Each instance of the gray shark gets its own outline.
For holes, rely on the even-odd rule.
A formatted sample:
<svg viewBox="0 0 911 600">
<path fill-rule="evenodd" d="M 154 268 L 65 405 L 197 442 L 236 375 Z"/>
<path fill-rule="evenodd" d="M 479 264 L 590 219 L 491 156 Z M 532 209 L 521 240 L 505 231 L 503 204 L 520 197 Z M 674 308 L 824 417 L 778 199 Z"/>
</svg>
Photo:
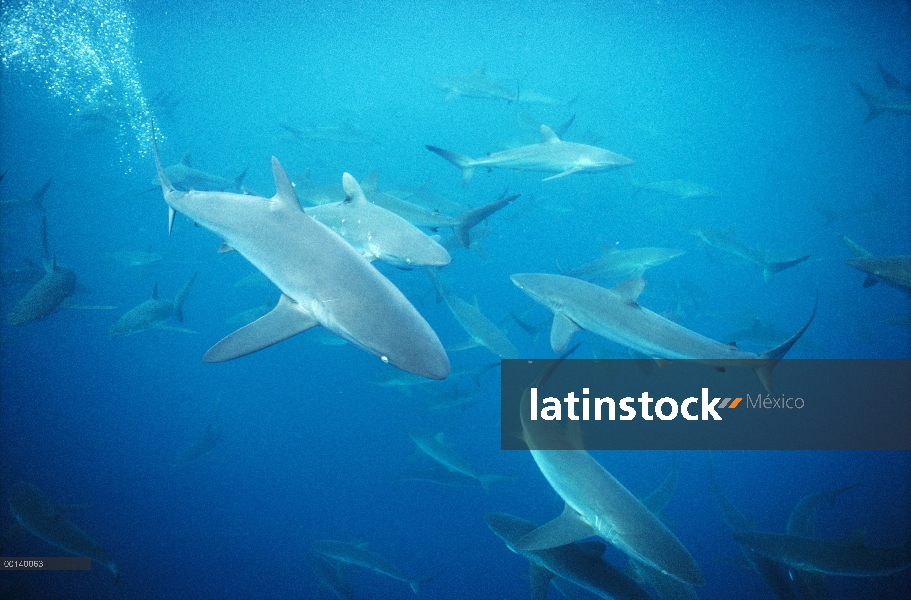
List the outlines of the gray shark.
<svg viewBox="0 0 911 600">
<path fill-rule="evenodd" d="M 45 274 L 30 290 L 7 317 L 7 322 L 11 325 L 19 325 L 45 318 L 60 308 L 69 296 L 75 292 L 77 282 L 75 273 L 71 270 L 57 264 L 55 259 L 50 257 L 47 244 L 47 230 L 46 217 L 42 217 L 41 228 L 41 240 L 44 257 Z"/>
<path fill-rule="evenodd" d="M 772 369 L 803 334 L 815 316 L 816 308 L 801 329 L 781 345 L 763 354 L 756 354 L 739 350 L 736 346 L 723 344 L 692 331 L 640 306 L 637 300 L 646 283 L 640 278 L 627 279 L 609 290 L 578 279 L 553 274 L 516 274 L 511 276 L 513 283 L 536 301 L 555 313 L 550 337 L 553 352 L 561 352 L 568 344 L 574 332 L 584 329 L 627 347 L 642 354 L 659 360 L 691 359 L 716 367 L 746 364 L 752 367 L 767 391 L 772 390 Z"/>
<path fill-rule="evenodd" d="M 342 569 L 342 564 L 312 550 L 308 550 L 305 555 L 305 561 L 317 577 L 320 586 L 324 588 L 341 600 L 357 600 Z"/>
<path fill-rule="evenodd" d="M 505 86 L 489 78 L 486 74 L 485 66 L 481 65 L 471 74 L 454 76 L 441 79 L 433 83 L 436 87 L 447 92 L 446 99 L 447 101 L 457 97 L 467 97 L 472 98 L 505 100 L 510 103 L 516 99 L 516 90 Z"/>
<path fill-rule="evenodd" d="M 869 122 L 884 112 L 888 112 L 898 115 L 906 114 L 911 116 L 911 81 L 904 85 L 895 77 L 884 69 L 883 65 L 879 64 L 879 69 L 887 88 L 887 92 L 879 95 L 870 92 L 852 80 L 851 84 L 864 100 L 868 108 L 868 113 L 864 122 Z"/>
<path fill-rule="evenodd" d="M 738 542 L 741 549 L 745 565 L 749 569 L 755 571 L 778 600 L 796 600 L 795 593 L 791 586 L 789 577 L 781 565 L 769 558 L 758 553 Z M 742 532 L 748 532 L 753 530 L 753 519 L 741 513 L 725 495 L 718 484 L 715 473 L 714 463 L 710 461 L 710 490 L 715 497 L 722 514 L 724 522 L 735 537 Z"/>
<path fill-rule="evenodd" d="M 482 475 L 453 450 L 449 445 L 444 442 L 442 431 L 435 436 L 423 430 L 414 429 L 409 431 L 409 435 L 421 451 L 431 458 L 451 471 L 459 473 L 477 480 L 485 490 L 489 492 L 489 485 L 500 478 L 495 475 Z"/>
<path fill-rule="evenodd" d="M 191 288 L 196 279 L 198 273 L 197 271 L 178 293 L 173 301 L 159 298 L 157 282 L 153 290 L 151 298 L 130 310 L 109 328 L 108 335 L 112 337 L 116 337 L 133 334 L 152 329 L 176 329 L 165 326 L 164 323 L 173 318 L 179 322 L 183 322 L 183 313 L 182 309 Z M 175 328 L 181 331 L 189 331 L 179 328 Z"/>
<path fill-rule="evenodd" d="M 391 578 L 408 583 L 414 593 L 418 595 L 420 584 L 433 579 L 436 575 L 424 580 L 410 577 L 378 554 L 367 548 L 367 544 L 354 544 L 330 540 L 317 540 L 311 546 L 312 550 L 323 555 L 347 564 L 360 566 Z"/>
<path fill-rule="evenodd" d="M 378 260 L 402 268 L 413 268 L 419 266 L 445 266 L 451 262 L 451 256 L 443 247 L 405 219 L 396 214 L 368 201 L 356 180 L 349 173 L 343 173 L 343 184 L 346 194 L 345 201 L 305 209 L 306 213 L 338 234 L 369 260 Z"/>
<path fill-rule="evenodd" d="M 369 146 L 378 144 L 377 140 L 369 134 L 347 123 L 341 126 L 326 126 L 303 128 L 299 128 L 280 123 L 279 126 L 298 140 L 305 143 L 314 142 L 327 142 L 348 144 L 362 146 Z"/>
<path fill-rule="evenodd" d="M 493 532 L 504 541 L 510 550 L 528 559 L 530 563 L 531 596 L 533 600 L 546 600 L 548 583 L 555 577 L 560 577 L 606 600 L 647 600 L 651 597 L 633 580 L 601 557 L 607 547 L 601 542 L 572 543 L 552 548 L 529 551 L 518 551 L 515 545 L 525 536 L 537 528 L 536 524 L 505 513 L 487 513 L 484 519 Z"/>
<path fill-rule="evenodd" d="M 911 255 L 904 255 L 900 256 L 877 256 L 857 257 L 846 260 L 847 264 L 868 274 L 868 281 L 870 276 L 874 276 L 878 279 L 896 288 L 906 292 L 911 292 Z M 870 287 L 866 280 L 863 287 Z"/>
<path fill-rule="evenodd" d="M 688 200 L 712 198 L 718 198 L 722 196 L 720 192 L 698 183 L 686 180 L 678 179 L 661 181 L 642 184 L 633 184 L 637 191 L 647 191 L 665 195 L 681 200 Z"/>
<path fill-rule="evenodd" d="M 454 295 L 443 286 L 436 271 L 432 269 L 427 270 L 438 293 L 443 299 L 456 319 L 471 338 L 468 343 L 461 345 L 457 349 L 465 349 L 480 346 L 485 347 L 502 358 L 510 359 L 519 357 L 517 349 L 502 332 L 485 316 L 481 312 L 476 300 L 474 304 L 470 304 Z"/>
<path fill-rule="evenodd" d="M 736 258 L 755 265 L 762 269 L 764 281 L 769 284 L 774 274 L 797 265 L 809 259 L 809 254 L 796 259 L 784 261 L 770 261 L 759 251 L 749 247 L 736 237 L 732 226 L 723 230 L 708 227 L 699 229 L 694 229 L 692 233 L 704 243 Z"/>
<path fill-rule="evenodd" d="M 12 486 L 9 497 L 10 508 L 19 526 L 39 538 L 72 554 L 88 557 L 109 569 L 114 575 L 116 584 L 119 574 L 118 569 L 111 555 L 64 516 L 61 507 L 50 502 L 43 492 L 33 485 L 25 482 L 18 482 Z"/>
<path fill-rule="evenodd" d="M 628 249 L 617 249 L 607 246 L 603 246 L 603 255 L 594 261 L 562 273 L 567 276 L 587 280 L 637 277 L 641 277 L 646 270 L 662 264 L 685 253 L 683 250 L 652 247 L 647 247 Z"/>
<path fill-rule="evenodd" d="M 444 158 L 462 170 L 462 186 L 468 185 L 477 167 L 502 168 L 517 170 L 557 173 L 542 180 L 547 181 L 576 173 L 591 173 L 602 172 L 633 164 L 632 160 L 602 148 L 579 143 L 562 141 L 549 126 L 542 124 L 540 129 L 542 138 L 540 143 L 493 153 L 483 158 L 476 159 L 429 145 L 425 147 Z"/>
<path fill-rule="evenodd" d="M 3 212 L 15 209 L 29 207 L 39 212 L 44 213 L 43 199 L 53 179 L 48 179 L 44 185 L 31 196 L 26 198 L 16 198 L 0 201 L 0 212 Z"/>
<path fill-rule="evenodd" d="M 415 469 L 410 470 L 401 477 L 402 481 L 412 481 L 432 483 L 453 488 L 483 488 L 481 481 L 475 478 L 455 471 L 451 471 L 438 463 L 434 463 L 435 466 L 429 468 Z M 488 486 L 494 483 L 513 482 L 518 481 L 517 477 L 494 475 L 486 475 L 486 481 Z"/>
<path fill-rule="evenodd" d="M 230 190 L 238 193 L 242 191 L 242 183 L 246 173 L 246 169 L 233 180 L 210 174 L 192 167 L 189 153 L 185 153 L 179 164 L 172 165 L 164 168 L 164 172 L 174 189 L 179 191 L 188 192 L 192 190 L 197 191 L 223 191 Z M 152 182 L 157 186 L 159 182 L 156 180 Z"/>
<path fill-rule="evenodd" d="M 531 387 L 541 387 L 568 352 L 542 372 L 525 392 L 520 403 L 522 437 L 542 474 L 554 490 L 566 503 L 564 512 L 554 520 L 528 533 L 512 544 L 516 551 L 523 552 L 553 548 L 594 536 L 601 536 L 629 556 L 683 582 L 695 585 L 704 585 L 704 577 L 696 561 L 668 528 L 638 499 L 586 452 L 582 449 L 578 427 L 569 426 L 564 430 L 540 421 L 533 422 L 528 418 Z M 545 447 L 559 449 L 541 450 Z"/>
<path fill-rule="evenodd" d="M 871 547 L 866 545 L 861 532 L 836 540 L 824 540 L 793 535 L 767 532 L 744 531 L 735 533 L 735 539 L 742 545 L 770 559 L 781 562 L 790 567 L 803 570 L 835 575 L 862 577 L 884 576 L 899 572 L 911 566 L 911 541 L 900 547 Z"/>
<path fill-rule="evenodd" d="M 277 192 L 271 199 L 222 192 L 180 192 L 170 185 L 159 158 L 156 144 L 155 160 L 164 197 L 169 209 L 169 232 L 176 212 L 181 212 L 222 238 L 227 246 L 236 250 L 272 281 L 282 292 L 278 305 L 268 314 L 229 335 L 210 349 L 203 358 L 206 362 L 222 362 L 252 353 L 289 338 L 320 324 L 356 346 L 403 370 L 433 379 L 443 379 L 449 374 L 449 360 L 436 334 L 399 290 L 343 239 L 305 213 L 284 170 L 275 157 L 272 163 Z"/>
</svg>

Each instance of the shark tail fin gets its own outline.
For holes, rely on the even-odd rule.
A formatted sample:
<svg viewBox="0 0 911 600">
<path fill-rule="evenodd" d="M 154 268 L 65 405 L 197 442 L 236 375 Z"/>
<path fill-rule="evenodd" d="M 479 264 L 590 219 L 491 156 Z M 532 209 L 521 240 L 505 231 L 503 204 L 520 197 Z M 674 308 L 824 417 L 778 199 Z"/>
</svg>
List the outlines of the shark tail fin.
<svg viewBox="0 0 911 600">
<path fill-rule="evenodd" d="M 427 145 L 426 148 L 447 160 L 462 170 L 462 186 L 465 187 L 469 183 L 473 176 L 475 168 L 473 158 L 433 146 Z"/>
<path fill-rule="evenodd" d="M 779 272 L 797 265 L 809 259 L 810 255 L 809 254 L 794 260 L 779 262 L 768 262 L 763 264 L 763 275 L 765 283 L 769 283 L 774 275 Z"/>
<path fill-rule="evenodd" d="M 198 275 L 198 271 L 196 271 L 191 278 L 180 291 L 175 298 L 175 311 L 176 317 L 179 322 L 183 322 L 183 316 L 182 307 L 186 300 L 190 290 Z"/>
<path fill-rule="evenodd" d="M 508 196 L 504 193 L 500 198 L 493 202 L 473 210 L 467 211 L 458 217 L 459 221 L 459 225 L 453 228 L 455 234 L 464 248 L 470 247 L 470 230 L 475 226 L 519 197 L 519 193 Z"/>
<path fill-rule="evenodd" d="M 44 214 L 45 210 L 43 204 L 43 198 L 49 187 L 52 181 L 52 178 L 49 178 L 43 186 L 37 191 L 33 194 L 30 200 L 35 209 Z"/>
<path fill-rule="evenodd" d="M 862 97 L 867 104 L 869 112 L 865 119 L 865 123 L 871 121 L 883 112 L 879 105 L 875 96 L 855 82 L 851 82 L 851 84 Z"/>
<path fill-rule="evenodd" d="M 796 342 L 800 339 L 815 317 L 818 305 L 818 291 L 813 310 L 810 316 L 803 326 L 789 339 L 777 347 L 772 349 L 767 352 L 760 355 L 762 365 L 753 368 L 767 392 L 771 392 L 772 388 L 772 371 L 777 363 L 781 360 Z"/>
<path fill-rule="evenodd" d="M 153 153 L 156 169 L 163 194 L 166 198 L 168 194 L 176 191 L 167 176 L 161 161 L 160 155 L 157 144 L 156 128 L 153 120 L 150 120 L 151 132 L 152 139 Z M 171 233 L 176 212 L 169 204 L 168 207 L 168 233 Z"/>
</svg>

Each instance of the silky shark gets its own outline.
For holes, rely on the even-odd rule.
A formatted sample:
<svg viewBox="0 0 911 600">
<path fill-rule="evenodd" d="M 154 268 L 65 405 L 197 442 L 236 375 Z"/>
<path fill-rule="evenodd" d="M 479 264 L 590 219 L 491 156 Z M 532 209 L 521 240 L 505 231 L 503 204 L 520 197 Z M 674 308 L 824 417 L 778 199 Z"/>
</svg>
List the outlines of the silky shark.
<svg viewBox="0 0 911 600">
<path fill-rule="evenodd" d="M 485 66 L 481 65 L 471 74 L 448 77 L 434 82 L 435 87 L 447 92 L 446 99 L 448 101 L 457 97 L 466 97 L 484 99 L 496 99 L 505 100 L 510 103 L 514 101 L 516 96 L 516 91 L 497 82 L 487 76 Z"/>
<path fill-rule="evenodd" d="M 313 542 L 311 549 L 320 554 L 344 563 L 359 566 L 400 581 L 408 583 L 414 593 L 419 594 L 420 584 L 433 579 L 439 575 L 439 573 L 424 579 L 418 579 L 409 576 L 381 556 L 369 549 L 366 544 L 355 544 L 330 540 L 318 540 Z"/>
<path fill-rule="evenodd" d="M 63 515 L 63 508 L 49 501 L 43 492 L 32 484 L 19 482 L 12 486 L 9 497 L 10 508 L 19 526 L 39 538 L 72 554 L 88 557 L 109 569 L 115 576 L 115 585 L 120 573 L 111 555 Z"/>
<path fill-rule="evenodd" d="M 694 229 L 692 233 L 700 240 L 707 245 L 715 248 L 742 261 L 753 264 L 762 269 L 764 281 L 768 284 L 775 274 L 799 264 L 810 258 L 809 254 L 792 260 L 782 261 L 769 261 L 763 253 L 746 245 L 735 235 L 733 226 L 723 230 L 707 227 L 699 229 Z"/>
<path fill-rule="evenodd" d="M 485 347 L 502 358 L 510 359 L 518 358 L 519 354 L 515 347 L 500 329 L 485 316 L 481 312 L 476 299 L 474 304 L 470 304 L 454 295 L 443 286 L 436 271 L 428 268 L 428 273 L 439 295 L 446 303 L 453 315 L 470 337 L 468 342 L 458 347 L 459 350 L 480 346 Z"/>
<path fill-rule="evenodd" d="M 662 264 L 685 253 L 683 250 L 653 247 L 647 247 L 627 249 L 617 249 L 607 246 L 603 246 L 603 255 L 594 261 L 562 273 L 564 275 L 590 281 L 601 278 L 614 279 L 633 277 L 641 277 L 646 270 Z"/>
<path fill-rule="evenodd" d="M 443 379 L 449 374 L 449 360 L 436 334 L 401 292 L 342 238 L 304 212 L 287 175 L 277 159 L 271 159 L 277 193 L 270 199 L 224 192 L 180 192 L 172 187 L 162 166 L 153 132 L 156 165 L 164 198 L 169 208 L 169 232 L 176 212 L 184 213 L 195 222 L 221 236 L 227 246 L 238 251 L 281 290 L 280 302 L 270 313 L 231 334 L 212 347 L 202 358 L 208 362 L 222 362 L 252 353 L 289 338 L 320 324 L 356 346 L 403 370 L 433 379 Z"/>
<path fill-rule="evenodd" d="M 899 572 L 911 566 L 911 541 L 899 547 L 870 547 L 865 544 L 862 531 L 837 540 L 824 540 L 794 535 L 766 532 L 745 531 L 734 534 L 737 542 L 770 559 L 781 562 L 792 568 L 834 575 L 861 577 L 884 576 Z"/>
<path fill-rule="evenodd" d="M 173 301 L 158 297 L 158 286 L 156 282 L 151 298 L 131 309 L 109 328 L 108 335 L 112 337 L 116 337 L 133 334 L 152 329 L 168 329 L 186 332 L 190 331 L 182 328 L 175 328 L 164 325 L 167 321 L 173 318 L 179 322 L 183 322 L 183 305 L 198 274 L 197 271 L 178 293 Z"/>
<path fill-rule="evenodd" d="M 199 191 L 225 191 L 230 190 L 238 193 L 242 191 L 242 183 L 247 171 L 246 169 L 233 180 L 210 174 L 192 167 L 189 153 L 185 153 L 179 164 L 164 167 L 164 171 L 171 185 L 178 191 L 188 192 L 192 190 Z M 156 179 L 153 183 L 157 186 L 158 182 Z"/>
<path fill-rule="evenodd" d="M 356 600 L 356 597 L 342 569 L 342 564 L 312 550 L 308 550 L 305 555 L 305 560 L 316 576 L 321 587 L 324 588 L 341 600 Z"/>
<path fill-rule="evenodd" d="M 849 259 L 845 263 L 868 274 L 868 278 L 864 283 L 864 287 L 869 287 L 871 276 L 907 293 L 911 292 L 911 255 L 903 255 L 899 256 L 862 256 Z"/>
<path fill-rule="evenodd" d="M 370 261 L 377 260 L 402 268 L 413 268 L 419 266 L 445 266 L 451 262 L 451 256 L 443 247 L 404 218 L 375 204 L 368 202 L 360 185 L 349 173 L 343 173 L 343 182 L 346 198 L 342 202 L 306 208 L 306 213 L 338 234 Z"/>
<path fill-rule="evenodd" d="M 442 465 L 435 463 L 430 468 L 411 469 L 400 478 L 404 481 L 426 482 L 452 488 L 483 488 L 480 481 L 473 477 L 455 471 L 451 471 Z M 519 477 L 495 475 L 485 475 L 488 486 L 494 483 L 517 482 Z"/>
<path fill-rule="evenodd" d="M 542 138 L 540 143 L 493 153 L 482 158 L 476 159 L 429 145 L 425 147 L 444 158 L 462 170 L 462 185 L 466 186 L 471 179 L 477 167 L 495 168 L 556 173 L 542 181 L 547 181 L 576 173 L 593 173 L 602 172 L 634 164 L 632 160 L 602 148 L 579 143 L 562 141 L 549 126 L 542 124 L 540 129 Z"/>
<path fill-rule="evenodd" d="M 369 146 L 378 144 L 377 140 L 369 134 L 347 123 L 341 126 L 324 126 L 304 128 L 298 128 L 290 125 L 279 123 L 279 126 L 296 139 L 306 144 L 313 141 L 339 143 L 363 146 Z"/>
<path fill-rule="evenodd" d="M 526 390 L 520 403 L 521 435 L 538 467 L 553 489 L 566 503 L 564 512 L 554 520 L 526 534 L 513 544 L 516 551 L 525 552 L 558 547 L 593 536 L 600 536 L 631 557 L 685 583 L 703 586 L 704 577 L 697 563 L 677 538 L 652 512 L 581 447 L 581 436 L 577 427 L 569 426 L 565 430 L 543 421 L 531 421 L 529 417 L 530 389 L 544 384 L 570 350 L 547 367 Z"/>
<path fill-rule="evenodd" d="M 67 298 L 76 291 L 77 282 L 75 273 L 71 270 L 57 264 L 55 259 L 50 256 L 47 243 L 47 226 L 46 217 L 42 217 L 41 226 L 41 241 L 44 261 L 45 273 L 35 284 L 7 317 L 7 322 L 11 325 L 18 325 L 38 320 L 46 317 L 62 307 Z"/>
<path fill-rule="evenodd" d="M 553 312 L 554 316 L 551 332 L 551 345 L 554 352 L 562 352 L 576 331 L 584 329 L 658 360 L 689 359 L 720 368 L 739 364 L 753 368 L 765 389 L 772 391 L 772 369 L 805 332 L 815 316 L 816 307 L 802 328 L 789 339 L 777 347 L 762 354 L 741 351 L 734 345 L 726 345 L 701 335 L 640 306 L 637 301 L 646 283 L 642 278 L 628 279 L 609 289 L 580 280 L 560 275 L 527 273 L 511 275 L 512 282 L 533 299 Z"/>
<path fill-rule="evenodd" d="M 487 492 L 490 484 L 499 480 L 501 476 L 493 475 L 480 475 L 475 468 L 464 460 L 457 452 L 443 440 L 443 432 L 439 433 L 435 436 L 423 430 L 415 429 L 409 431 L 409 435 L 421 451 L 431 458 L 451 471 L 476 479 Z"/>
<path fill-rule="evenodd" d="M 531 600 L 546 600 L 548 584 L 555 577 L 560 577 L 606 600 L 647 600 L 651 598 L 636 582 L 601 557 L 607 547 L 601 542 L 594 541 L 568 544 L 552 548 L 529 551 L 518 551 L 515 546 L 523 537 L 536 529 L 536 525 L 523 519 L 504 513 L 487 513 L 484 519 L 493 532 L 501 539 L 511 551 L 521 555 L 530 561 Z"/>
<path fill-rule="evenodd" d="M 207 427 L 205 433 L 182 451 L 171 466 L 178 467 L 185 465 L 211 453 L 221 441 L 222 426 L 220 422 L 221 404 L 220 400 L 216 406 L 215 415 L 213 419 Z"/>
</svg>

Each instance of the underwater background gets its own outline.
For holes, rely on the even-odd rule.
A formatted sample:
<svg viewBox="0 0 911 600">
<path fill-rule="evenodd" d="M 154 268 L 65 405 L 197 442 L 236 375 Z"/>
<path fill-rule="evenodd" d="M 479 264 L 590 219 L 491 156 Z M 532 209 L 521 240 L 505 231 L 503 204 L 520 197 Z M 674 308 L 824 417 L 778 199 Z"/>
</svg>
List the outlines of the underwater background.
<svg viewBox="0 0 911 600">
<path fill-rule="evenodd" d="M 529 598 L 528 561 L 510 552 L 484 523 L 484 513 L 501 510 L 543 524 L 564 507 L 527 453 L 500 451 L 498 371 L 406 386 L 378 385 L 402 373 L 319 328 L 240 360 L 212 365 L 200 360 L 206 349 L 240 325 L 227 322 L 240 312 L 276 302 L 279 293 L 236 253 L 216 253 L 220 240 L 179 214 L 170 237 L 150 149 L 147 117 L 154 115 L 164 164 L 175 164 L 188 152 L 194 167 L 231 179 L 247 169 L 244 186 L 270 197 L 274 189 L 269 157 L 277 156 L 299 186 L 338 184 L 345 170 L 359 179 L 378 169 L 380 190 L 429 184 L 434 193 L 468 206 L 487 204 L 507 190 L 522 197 L 489 219 L 481 249 L 456 249 L 440 277 L 454 294 L 477 305 L 529 359 L 553 357 L 546 332 L 533 339 L 509 314 L 547 328 L 550 314 L 510 283 L 509 274 L 560 271 L 594 260 L 607 248 L 655 246 L 686 250 L 684 255 L 648 271 L 641 304 L 717 341 L 740 331 L 738 346 L 761 352 L 788 338 L 809 316 L 818 290 L 818 315 L 789 358 L 911 358 L 911 328 L 909 295 L 883 284 L 864 289 L 840 234 L 878 255 L 911 255 L 911 116 L 886 113 L 865 122 L 867 106 L 852 84 L 885 93 L 878 65 L 904 82 L 911 80 L 911 7 L 905 2 L 623 2 L 300 2 L 17 0 L 3 3 L 3 64 L 0 82 L 0 199 L 27 198 L 53 177 L 43 200 L 51 255 L 76 273 L 82 288 L 70 300 L 76 305 L 24 326 L 0 325 L 0 497 L 17 481 L 31 482 L 57 503 L 90 506 L 68 516 L 116 558 L 121 582 L 96 563 L 90 572 L 0 573 L 0 590 L 15 598 L 327 598 L 303 558 L 313 539 L 362 542 L 417 579 L 443 573 L 422 586 L 420 598 Z M 774 598 L 757 575 L 722 560 L 739 553 L 709 488 L 710 459 L 725 495 L 763 531 L 783 531 L 793 506 L 806 494 L 857 484 L 819 512 L 817 536 L 837 539 L 863 527 L 870 546 L 899 546 L 911 540 L 911 452 L 611 452 L 592 453 L 630 491 L 648 495 L 677 463 L 681 482 L 666 510 L 668 523 L 707 575 L 699 598 Z M 475 157 L 540 139 L 529 120 L 557 125 L 576 115 L 563 139 L 604 147 L 636 161 L 621 170 L 541 181 L 542 173 L 479 170 L 465 188 L 458 170 L 422 147 L 428 143 Z M 478 471 L 512 478 L 490 488 L 450 488 L 407 477 L 422 465 L 408 431 L 440 432 Z M 198 271 L 179 326 L 195 333 L 160 329 L 112 339 L 105 333 L 119 316 L 152 295 L 171 298 Z M 408 297 L 449 348 L 468 338 L 421 271 L 376 266 Z M 747 246 L 783 259 L 812 255 L 766 282 L 754 265 L 736 264 L 701 243 L 694 229 L 732 227 Z M 41 263 L 38 210 L 20 205 L 2 214 L 2 268 Z M 907 571 L 886 577 L 826 577 L 831 598 L 908 598 L 911 574 Z M 519 92 L 520 101 L 446 96 L 433 82 L 479 71 Z M 357 598 L 411 597 L 406 583 L 353 568 L 347 576 Z M 637 187 L 638 182 L 698 181 L 719 195 L 689 200 Z M 583 332 L 577 357 L 628 356 L 625 350 Z M 448 353 L 454 370 L 479 368 L 499 358 L 480 348 Z M 55 556 L 59 550 L 25 535 L 6 550 L 12 556 Z M 455 385 L 468 405 L 443 411 L 425 406 Z M 29 290 L 22 284 L 2 287 L 4 317 Z M 523 88 L 559 100 L 555 105 L 521 103 Z M 205 451 L 193 451 L 215 426 L 219 434 Z M 28 41 L 35 31 L 54 41 L 39 48 Z M 605 557 L 621 567 L 625 556 L 611 547 Z M 14 523 L 4 500 L 0 530 Z M 280 125 L 310 133 L 301 140 Z"/>
</svg>

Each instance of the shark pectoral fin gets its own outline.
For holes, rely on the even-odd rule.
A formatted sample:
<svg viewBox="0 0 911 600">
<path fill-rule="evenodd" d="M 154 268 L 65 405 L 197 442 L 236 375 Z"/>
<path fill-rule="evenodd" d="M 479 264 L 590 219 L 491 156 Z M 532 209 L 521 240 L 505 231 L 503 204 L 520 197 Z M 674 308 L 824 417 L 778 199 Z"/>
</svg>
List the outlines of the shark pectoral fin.
<svg viewBox="0 0 911 600">
<path fill-rule="evenodd" d="M 598 534 L 594 528 L 582 519 L 578 512 L 566 504 L 565 510 L 560 516 L 530 532 L 518 540 L 514 545 L 517 551 L 521 552 L 547 549 L 572 543 Z"/>
<path fill-rule="evenodd" d="M 232 333 L 210 348 L 203 357 L 204 362 L 221 362 L 241 357 L 260 350 L 296 335 L 319 324 L 315 318 L 290 298 L 283 294 L 275 308 L 264 316 Z"/>
<path fill-rule="evenodd" d="M 579 172 L 583 171 L 583 168 L 576 166 L 557 174 L 543 179 L 542 181 L 549 181 L 555 179 L 560 178 Z"/>
<path fill-rule="evenodd" d="M 234 248 L 233 248 L 225 242 L 223 241 L 220 246 L 217 252 L 220 254 L 222 253 L 226 253 L 234 251 Z"/>
<path fill-rule="evenodd" d="M 529 578 L 530 582 L 531 600 L 546 600 L 549 584 L 554 575 L 551 571 L 534 563 L 536 562 L 531 562 Z"/>
<path fill-rule="evenodd" d="M 581 329 L 577 324 L 563 314 L 555 313 L 554 315 L 550 339 L 552 350 L 556 353 L 560 353 L 566 348 L 575 332 Z"/>
<path fill-rule="evenodd" d="M 878 279 L 873 275 L 868 275 L 864 281 L 862 285 L 863 288 L 867 288 L 877 284 L 878 283 Z"/>
</svg>

